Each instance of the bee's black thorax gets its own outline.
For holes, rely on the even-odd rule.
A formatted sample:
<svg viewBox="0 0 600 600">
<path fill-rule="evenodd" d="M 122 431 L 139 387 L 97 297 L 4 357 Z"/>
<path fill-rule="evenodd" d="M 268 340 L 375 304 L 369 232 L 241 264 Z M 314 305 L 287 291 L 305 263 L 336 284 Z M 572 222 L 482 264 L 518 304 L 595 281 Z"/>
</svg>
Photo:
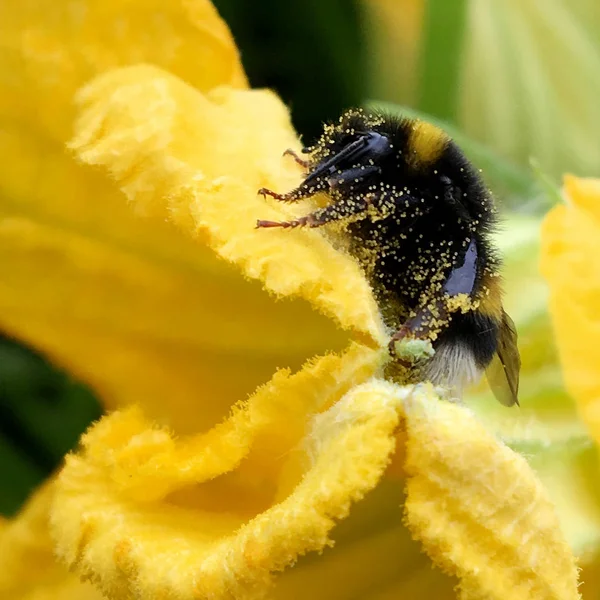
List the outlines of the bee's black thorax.
<svg viewBox="0 0 600 600">
<path fill-rule="evenodd" d="M 463 263 L 470 242 L 474 240 L 476 249 L 475 282 L 470 295 L 476 297 L 486 274 L 493 276 L 497 270 L 497 260 L 487 239 L 494 225 L 494 205 L 479 175 L 460 150 L 440 129 L 423 122 L 406 119 L 370 117 L 361 112 L 346 113 L 338 125 L 326 127 L 324 135 L 312 150 L 311 172 L 315 171 L 360 135 L 372 132 L 374 151 L 367 150 L 346 162 L 338 160 L 335 170 L 330 169 L 329 189 L 323 189 L 340 208 L 346 203 L 366 201 L 368 210 L 346 224 L 351 242 L 350 251 L 357 257 L 370 279 L 388 325 L 397 328 L 417 306 L 439 293 L 452 269 Z M 367 175 L 348 180 L 336 179 L 336 174 L 350 171 Z"/>
</svg>

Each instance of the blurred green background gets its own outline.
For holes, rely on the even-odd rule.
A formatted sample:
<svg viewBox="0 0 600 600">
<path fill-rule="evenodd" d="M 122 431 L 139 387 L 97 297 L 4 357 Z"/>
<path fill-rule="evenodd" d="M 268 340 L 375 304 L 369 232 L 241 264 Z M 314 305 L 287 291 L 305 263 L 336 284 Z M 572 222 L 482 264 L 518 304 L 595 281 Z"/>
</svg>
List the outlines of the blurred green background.
<svg viewBox="0 0 600 600">
<path fill-rule="evenodd" d="M 252 86 L 274 88 L 291 108 L 294 124 L 307 142 L 317 134 L 324 120 L 336 118 L 345 107 L 360 105 L 381 105 L 393 111 L 422 115 L 445 126 L 480 168 L 505 208 L 541 214 L 557 196 L 557 186 L 564 171 L 582 175 L 600 175 L 600 2 L 593 0 L 309 0 L 302 2 L 215 0 L 216 6 L 231 27 Z M 13 515 L 32 489 L 59 465 L 64 453 L 75 445 L 81 432 L 102 413 L 91 391 L 47 363 L 37 352 L 6 337 L 0 337 L 0 498 L 0 514 Z"/>
</svg>

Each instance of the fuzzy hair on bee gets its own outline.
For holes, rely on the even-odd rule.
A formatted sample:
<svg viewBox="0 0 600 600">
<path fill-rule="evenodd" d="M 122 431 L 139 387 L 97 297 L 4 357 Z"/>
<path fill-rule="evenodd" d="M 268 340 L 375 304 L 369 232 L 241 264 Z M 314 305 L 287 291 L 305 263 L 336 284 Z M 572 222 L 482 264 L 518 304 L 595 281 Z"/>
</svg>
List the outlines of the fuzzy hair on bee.
<svg viewBox="0 0 600 600">
<path fill-rule="evenodd" d="M 286 150 L 304 169 L 305 177 L 298 187 L 283 194 L 263 188 L 258 193 L 286 202 L 296 202 L 321 194 L 328 200 L 325 205 L 298 219 L 278 222 L 258 220 L 258 228 L 332 227 L 342 231 L 346 249 L 359 263 L 369 280 L 385 323 L 391 332 L 390 351 L 394 359 L 387 368 L 386 376 L 392 380 L 427 381 L 447 387 L 456 395 L 461 395 L 465 386 L 478 380 L 485 371 L 496 398 L 507 407 L 518 403 L 520 360 L 515 326 L 503 308 L 500 275 L 500 258 L 491 238 L 497 223 L 495 203 L 480 175 L 456 144 L 440 128 L 420 120 L 349 110 L 337 122 L 325 125 L 322 134 L 314 145 L 303 150 L 304 158 Z M 409 362 L 397 354 L 398 344 L 406 340 L 430 341 L 434 355 Z"/>
</svg>

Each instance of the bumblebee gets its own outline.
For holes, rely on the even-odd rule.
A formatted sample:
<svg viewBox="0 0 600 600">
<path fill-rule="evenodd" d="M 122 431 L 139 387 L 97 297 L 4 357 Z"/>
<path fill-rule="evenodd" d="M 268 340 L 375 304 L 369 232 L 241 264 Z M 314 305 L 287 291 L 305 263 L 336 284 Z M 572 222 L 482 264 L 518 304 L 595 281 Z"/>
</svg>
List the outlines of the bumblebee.
<svg viewBox="0 0 600 600">
<path fill-rule="evenodd" d="M 507 407 L 518 403 L 520 360 L 514 323 L 503 309 L 499 256 L 490 239 L 497 223 L 495 204 L 480 175 L 456 144 L 439 128 L 420 120 L 349 110 L 337 122 L 325 125 L 322 134 L 315 144 L 302 150 L 303 157 L 286 150 L 305 170 L 305 177 L 298 187 L 286 193 L 278 193 L 263 187 L 258 193 L 286 202 L 295 202 L 321 194 L 328 201 L 325 205 L 296 220 L 278 222 L 258 220 L 257 228 L 327 227 L 341 229 L 346 248 L 359 263 L 370 281 L 384 320 L 392 335 L 389 348 L 394 359 L 385 375 L 395 380 L 397 371 L 403 372 L 403 381 L 429 381 L 449 388 L 459 395 L 465 386 L 478 380 L 485 371 L 496 398 Z M 410 362 L 398 355 L 399 342 L 421 340 L 432 344 L 432 355 Z"/>
</svg>

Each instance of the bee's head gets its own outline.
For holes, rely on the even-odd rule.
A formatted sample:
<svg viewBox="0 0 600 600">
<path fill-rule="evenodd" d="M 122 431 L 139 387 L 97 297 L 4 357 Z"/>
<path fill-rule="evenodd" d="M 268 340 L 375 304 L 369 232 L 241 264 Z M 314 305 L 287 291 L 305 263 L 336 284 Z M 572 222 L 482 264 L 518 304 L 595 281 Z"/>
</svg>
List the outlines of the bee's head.
<svg viewBox="0 0 600 600">
<path fill-rule="evenodd" d="M 392 146 L 388 137 L 371 128 L 356 129 L 348 127 L 344 129 L 337 127 L 331 132 L 326 133 L 326 144 L 320 143 L 315 152 L 313 158 L 315 166 L 305 181 L 306 184 L 348 173 L 353 173 L 367 169 L 372 172 L 379 169 L 380 161 L 392 154 Z"/>
</svg>

